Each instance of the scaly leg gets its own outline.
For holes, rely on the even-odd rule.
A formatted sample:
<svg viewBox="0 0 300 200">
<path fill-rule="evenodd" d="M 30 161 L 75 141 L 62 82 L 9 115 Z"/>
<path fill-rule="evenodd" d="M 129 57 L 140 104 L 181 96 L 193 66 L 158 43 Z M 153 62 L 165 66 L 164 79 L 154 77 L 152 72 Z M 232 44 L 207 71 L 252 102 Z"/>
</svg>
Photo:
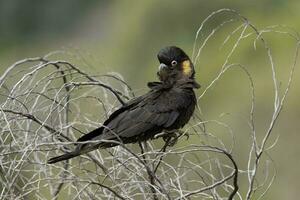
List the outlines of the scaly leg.
<svg viewBox="0 0 300 200">
<path fill-rule="evenodd" d="M 165 131 L 154 136 L 154 138 L 158 138 L 162 137 L 164 141 L 168 143 L 168 146 L 174 146 L 177 142 L 179 137 L 183 135 L 184 133 L 185 135 L 185 132 L 180 130 L 172 130 L 170 131 Z M 186 133 L 186 135 L 188 139 L 188 135 Z"/>
</svg>

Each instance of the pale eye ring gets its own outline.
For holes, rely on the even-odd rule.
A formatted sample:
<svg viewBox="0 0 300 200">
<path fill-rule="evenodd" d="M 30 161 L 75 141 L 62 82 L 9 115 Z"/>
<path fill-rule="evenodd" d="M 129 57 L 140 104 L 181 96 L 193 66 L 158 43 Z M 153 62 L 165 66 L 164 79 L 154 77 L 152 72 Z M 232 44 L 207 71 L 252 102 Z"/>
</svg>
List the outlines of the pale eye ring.
<svg viewBox="0 0 300 200">
<path fill-rule="evenodd" d="M 175 60 L 174 59 L 171 63 L 172 66 L 176 66 L 177 65 L 177 61 Z"/>
</svg>

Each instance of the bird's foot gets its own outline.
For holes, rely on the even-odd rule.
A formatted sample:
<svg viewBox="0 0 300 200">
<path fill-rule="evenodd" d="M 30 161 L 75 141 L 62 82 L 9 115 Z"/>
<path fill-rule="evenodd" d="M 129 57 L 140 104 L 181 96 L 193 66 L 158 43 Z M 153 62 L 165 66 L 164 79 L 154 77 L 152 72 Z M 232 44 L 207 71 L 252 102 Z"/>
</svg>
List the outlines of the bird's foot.
<svg viewBox="0 0 300 200">
<path fill-rule="evenodd" d="M 166 142 L 168 146 L 174 146 L 177 142 L 180 136 L 181 137 L 182 135 L 186 135 L 188 140 L 188 134 L 187 134 L 184 132 L 180 130 L 175 130 L 177 131 L 166 131 L 158 134 L 154 136 L 154 138 L 158 138 L 162 137 L 165 142 Z"/>
<path fill-rule="evenodd" d="M 161 137 L 163 137 L 169 134 L 170 133 L 164 132 L 160 132 L 162 133 L 159 133 L 153 136 L 155 137 L 152 138 L 157 139 Z"/>
<path fill-rule="evenodd" d="M 164 137 L 163 138 L 163 139 L 167 145 L 167 146 L 171 147 L 175 145 L 177 143 L 178 139 L 178 137 L 176 136 L 166 136 Z"/>
</svg>

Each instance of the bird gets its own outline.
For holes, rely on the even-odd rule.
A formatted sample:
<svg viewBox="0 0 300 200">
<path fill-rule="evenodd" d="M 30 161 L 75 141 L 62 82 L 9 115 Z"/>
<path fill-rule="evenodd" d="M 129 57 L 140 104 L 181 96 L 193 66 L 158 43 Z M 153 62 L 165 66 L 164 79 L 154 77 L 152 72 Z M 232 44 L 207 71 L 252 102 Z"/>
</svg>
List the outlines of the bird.
<svg viewBox="0 0 300 200">
<path fill-rule="evenodd" d="M 187 54 L 181 48 L 174 46 L 168 46 L 161 49 L 157 55 L 159 65 L 157 74 L 159 81 L 148 82 L 149 91 L 145 94 L 128 101 L 122 106 L 111 114 L 102 126 L 84 135 L 77 140 L 76 148 L 72 151 L 56 157 L 49 159 L 47 163 L 50 164 L 69 159 L 89 152 L 98 149 L 103 149 L 113 147 L 122 144 L 142 142 L 147 140 L 154 139 L 157 134 L 164 133 L 171 136 L 173 132 L 182 128 L 190 119 L 195 109 L 197 102 L 194 89 L 201 88 L 195 79 L 195 71 L 193 63 Z"/>
</svg>

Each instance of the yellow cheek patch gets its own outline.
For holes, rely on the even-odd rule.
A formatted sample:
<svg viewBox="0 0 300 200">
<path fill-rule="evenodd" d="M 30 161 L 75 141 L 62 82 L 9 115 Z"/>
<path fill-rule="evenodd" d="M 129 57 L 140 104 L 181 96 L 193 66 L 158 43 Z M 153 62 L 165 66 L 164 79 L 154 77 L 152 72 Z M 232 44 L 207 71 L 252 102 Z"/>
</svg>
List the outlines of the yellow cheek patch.
<svg viewBox="0 0 300 200">
<path fill-rule="evenodd" d="M 182 70 L 184 75 L 191 75 L 192 74 L 192 70 L 191 63 L 189 60 L 186 60 L 182 62 Z"/>
</svg>

